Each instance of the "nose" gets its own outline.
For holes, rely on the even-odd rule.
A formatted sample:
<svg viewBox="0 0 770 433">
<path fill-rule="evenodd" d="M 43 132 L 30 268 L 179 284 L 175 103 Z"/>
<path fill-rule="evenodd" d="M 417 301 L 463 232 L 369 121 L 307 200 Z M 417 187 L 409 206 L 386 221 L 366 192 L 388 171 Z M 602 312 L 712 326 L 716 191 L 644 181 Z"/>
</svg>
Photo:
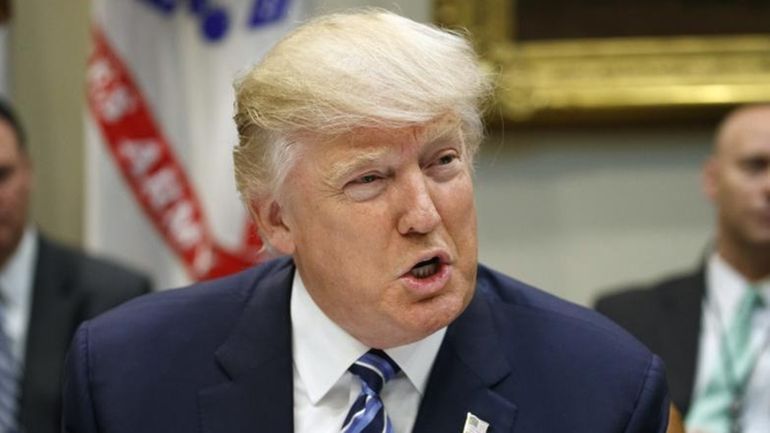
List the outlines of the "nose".
<svg viewBox="0 0 770 433">
<path fill-rule="evenodd" d="M 404 180 L 399 199 L 399 205 L 402 211 L 398 221 L 398 230 L 402 235 L 417 234 L 426 234 L 431 232 L 439 225 L 441 218 L 435 204 L 429 188 L 428 180 L 421 171 L 410 176 Z"/>
</svg>

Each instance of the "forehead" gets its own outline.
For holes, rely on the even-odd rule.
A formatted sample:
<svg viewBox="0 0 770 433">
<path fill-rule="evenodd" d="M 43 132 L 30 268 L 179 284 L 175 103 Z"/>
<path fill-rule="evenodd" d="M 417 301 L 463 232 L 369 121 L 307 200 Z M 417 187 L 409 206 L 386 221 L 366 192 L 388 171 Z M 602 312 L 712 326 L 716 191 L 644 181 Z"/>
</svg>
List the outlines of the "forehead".
<svg viewBox="0 0 770 433">
<path fill-rule="evenodd" d="M 728 155 L 739 156 L 748 153 L 755 153 L 759 152 L 770 153 L 770 107 L 762 107 L 747 110 L 739 113 L 726 125 L 721 138 L 719 148 L 720 153 Z"/>
<path fill-rule="evenodd" d="M 338 156 L 349 155 L 357 155 L 365 158 L 385 154 L 402 154 L 421 150 L 434 144 L 451 143 L 464 149 L 460 125 L 456 122 L 445 120 L 398 128 L 357 128 L 347 133 L 336 137 L 318 140 L 310 140 L 310 147 L 326 154 Z"/>
</svg>

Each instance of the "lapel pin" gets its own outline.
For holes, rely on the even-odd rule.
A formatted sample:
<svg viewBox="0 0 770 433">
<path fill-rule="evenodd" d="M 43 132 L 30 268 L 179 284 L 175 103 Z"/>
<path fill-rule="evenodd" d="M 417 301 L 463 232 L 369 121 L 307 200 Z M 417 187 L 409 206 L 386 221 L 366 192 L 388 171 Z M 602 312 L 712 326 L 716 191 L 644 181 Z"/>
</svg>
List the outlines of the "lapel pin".
<svg viewBox="0 0 770 433">
<path fill-rule="evenodd" d="M 468 411 L 463 431 L 463 433 L 486 433 L 490 424 L 482 420 L 475 415 Z"/>
</svg>

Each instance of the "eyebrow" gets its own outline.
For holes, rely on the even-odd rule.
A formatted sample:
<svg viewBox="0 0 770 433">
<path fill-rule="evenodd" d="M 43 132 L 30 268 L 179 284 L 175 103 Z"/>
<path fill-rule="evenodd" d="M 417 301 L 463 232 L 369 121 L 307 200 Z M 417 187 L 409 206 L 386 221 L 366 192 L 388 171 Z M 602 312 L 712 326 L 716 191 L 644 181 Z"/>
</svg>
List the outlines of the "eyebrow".
<svg viewBox="0 0 770 433">
<path fill-rule="evenodd" d="M 388 147 L 355 155 L 354 157 L 336 162 L 332 165 L 329 177 L 331 179 L 338 179 L 346 176 L 367 165 L 372 164 L 382 159 L 387 154 L 393 150 Z"/>
<path fill-rule="evenodd" d="M 348 159 L 337 161 L 332 165 L 328 179 L 333 180 L 337 180 L 343 178 L 365 166 L 379 162 L 388 154 L 392 152 L 392 147 L 387 147 L 358 154 Z M 459 140 L 462 144 L 462 137 L 460 129 L 456 126 L 452 126 L 428 131 L 428 133 L 422 138 L 426 143 L 424 148 L 428 148 L 454 140 Z"/>
<path fill-rule="evenodd" d="M 456 124 L 451 126 L 432 130 L 424 137 L 424 141 L 426 142 L 426 146 L 430 146 L 438 143 L 442 143 L 453 140 L 458 140 L 462 141 L 462 137 L 461 130 Z"/>
</svg>

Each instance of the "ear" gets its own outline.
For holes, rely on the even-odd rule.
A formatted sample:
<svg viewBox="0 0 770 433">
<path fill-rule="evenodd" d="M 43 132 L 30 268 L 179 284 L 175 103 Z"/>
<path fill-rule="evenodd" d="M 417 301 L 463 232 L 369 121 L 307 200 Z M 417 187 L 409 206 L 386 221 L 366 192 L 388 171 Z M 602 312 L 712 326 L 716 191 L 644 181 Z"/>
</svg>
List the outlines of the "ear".
<svg viewBox="0 0 770 433">
<path fill-rule="evenodd" d="M 26 181 L 28 190 L 33 190 L 35 183 L 35 178 L 34 174 L 32 161 L 29 155 L 25 152 L 22 152 L 20 160 L 21 165 L 20 166 L 22 175 L 26 177 Z"/>
<path fill-rule="evenodd" d="M 264 242 L 281 254 L 289 255 L 293 253 L 295 248 L 292 233 L 285 220 L 286 212 L 285 208 L 276 200 L 272 197 L 268 197 L 263 200 L 255 200 L 250 203 L 250 211 L 259 230 Z"/>
<path fill-rule="evenodd" d="M 719 169 L 718 165 L 719 163 L 716 156 L 711 156 L 705 163 L 703 167 L 701 179 L 703 192 L 712 202 L 714 202 L 718 193 L 719 186 Z"/>
</svg>

